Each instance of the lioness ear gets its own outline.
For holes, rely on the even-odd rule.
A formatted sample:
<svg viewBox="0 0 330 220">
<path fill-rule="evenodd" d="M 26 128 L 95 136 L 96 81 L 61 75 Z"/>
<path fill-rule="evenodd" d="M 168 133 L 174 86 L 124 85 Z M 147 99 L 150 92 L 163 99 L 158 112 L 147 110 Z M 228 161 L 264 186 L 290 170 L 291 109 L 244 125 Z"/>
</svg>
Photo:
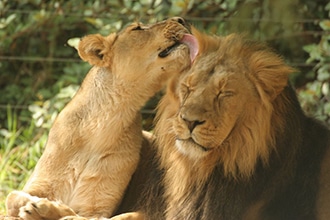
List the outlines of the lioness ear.
<svg viewBox="0 0 330 220">
<path fill-rule="evenodd" d="M 78 52 L 80 56 L 83 60 L 88 62 L 92 65 L 94 65 L 102 67 L 110 67 L 111 63 L 111 48 L 115 40 L 116 36 L 116 34 L 110 34 L 109 36 L 105 37 L 102 36 L 98 34 L 93 34 L 82 38 L 78 46 Z"/>
<path fill-rule="evenodd" d="M 278 94 L 281 93 L 285 86 L 287 86 L 289 78 L 289 74 L 295 72 L 295 69 L 285 64 L 282 58 L 275 54 L 271 52 L 267 51 L 259 51 L 252 55 L 250 62 L 255 79 L 256 77 L 257 82 L 262 88 L 265 93 L 269 96 L 271 100 L 275 99 Z"/>
</svg>

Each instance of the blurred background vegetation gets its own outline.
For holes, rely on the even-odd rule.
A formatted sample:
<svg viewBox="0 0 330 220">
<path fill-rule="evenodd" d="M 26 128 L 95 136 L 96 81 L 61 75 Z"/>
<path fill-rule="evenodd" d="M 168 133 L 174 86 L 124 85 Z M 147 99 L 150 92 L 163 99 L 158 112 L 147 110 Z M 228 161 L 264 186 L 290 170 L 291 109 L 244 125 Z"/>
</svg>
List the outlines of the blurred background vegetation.
<svg viewBox="0 0 330 220">
<path fill-rule="evenodd" d="M 208 33 L 224 35 L 234 32 L 242 32 L 257 40 L 265 41 L 286 59 L 289 64 L 297 68 L 300 71 L 292 76 L 292 82 L 295 86 L 303 107 L 307 113 L 316 117 L 325 122 L 330 124 L 330 95 L 329 91 L 330 77 L 330 3 L 326 0 L 168 0 L 85 0 L 81 1 L 71 0 L 0 0 L 0 213 L 4 212 L 4 197 L 13 189 L 21 189 L 43 150 L 50 126 L 58 113 L 70 99 L 79 86 L 90 66 L 79 59 L 76 51 L 72 46 L 76 39 L 88 34 L 99 33 L 107 35 L 120 29 L 128 23 L 137 20 L 147 23 L 154 22 L 173 16 L 181 16 L 198 28 Z M 150 130 L 154 107 L 157 103 L 158 96 L 146 105 L 143 110 L 145 128 Z"/>
</svg>

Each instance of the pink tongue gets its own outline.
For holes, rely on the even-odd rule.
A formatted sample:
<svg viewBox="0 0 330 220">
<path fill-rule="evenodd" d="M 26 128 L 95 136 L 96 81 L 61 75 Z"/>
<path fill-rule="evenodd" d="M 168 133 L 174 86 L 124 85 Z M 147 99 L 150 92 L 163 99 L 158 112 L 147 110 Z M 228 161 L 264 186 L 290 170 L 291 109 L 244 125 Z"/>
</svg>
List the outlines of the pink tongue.
<svg viewBox="0 0 330 220">
<path fill-rule="evenodd" d="M 197 39 L 192 35 L 190 34 L 185 34 L 181 40 L 180 42 L 187 45 L 189 47 L 190 51 L 190 57 L 192 64 L 195 59 L 199 51 L 199 47 Z"/>
</svg>

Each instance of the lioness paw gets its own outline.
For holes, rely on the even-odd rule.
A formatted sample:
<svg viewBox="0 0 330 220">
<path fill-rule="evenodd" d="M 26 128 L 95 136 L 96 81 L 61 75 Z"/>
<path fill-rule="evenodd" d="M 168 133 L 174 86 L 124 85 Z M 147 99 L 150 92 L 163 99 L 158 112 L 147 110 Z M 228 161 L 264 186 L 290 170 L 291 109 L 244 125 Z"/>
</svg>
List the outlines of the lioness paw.
<svg viewBox="0 0 330 220">
<path fill-rule="evenodd" d="M 24 207 L 20 208 L 19 217 L 20 217 L 25 220 L 29 220 L 32 219 L 36 220 L 47 219 L 52 220 L 52 219 L 56 220 L 62 218 L 60 217 L 76 215 L 74 211 L 70 208 L 65 205 L 58 202 L 52 201 L 47 200 L 49 199 L 41 199 L 40 201 L 36 202 L 31 202 L 27 203 Z"/>
<path fill-rule="evenodd" d="M 78 216 L 67 216 L 60 219 L 61 220 L 92 220 L 95 218 L 89 219 L 84 217 Z"/>
<path fill-rule="evenodd" d="M 0 220 L 20 220 L 22 219 L 18 217 L 8 216 L 4 216 L 0 215 Z"/>
<path fill-rule="evenodd" d="M 130 213 L 126 213 L 115 216 L 109 219 L 112 220 L 144 220 L 144 215 L 142 213 L 138 212 L 128 212 Z"/>
<path fill-rule="evenodd" d="M 19 209 L 19 217 L 25 220 L 41 220 L 42 218 L 39 214 L 37 210 L 38 209 L 35 202 L 28 202 L 27 204 Z"/>
</svg>

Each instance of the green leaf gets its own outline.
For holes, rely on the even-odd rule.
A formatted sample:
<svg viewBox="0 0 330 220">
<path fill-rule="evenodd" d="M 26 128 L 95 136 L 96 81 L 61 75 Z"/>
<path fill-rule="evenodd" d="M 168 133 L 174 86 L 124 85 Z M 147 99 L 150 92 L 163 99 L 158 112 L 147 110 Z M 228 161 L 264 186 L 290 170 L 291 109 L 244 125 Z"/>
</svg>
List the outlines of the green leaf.
<svg viewBox="0 0 330 220">
<path fill-rule="evenodd" d="M 13 14 L 9 15 L 5 20 L 4 18 L 0 19 L 0 29 L 4 29 L 6 27 L 16 18 L 16 14 Z"/>
<path fill-rule="evenodd" d="M 324 111 L 329 117 L 330 115 L 330 102 L 328 102 L 324 104 Z"/>
<path fill-rule="evenodd" d="M 329 92 L 330 88 L 330 83 L 329 82 L 325 82 L 324 84 L 323 82 L 322 89 L 322 94 L 325 96 L 329 96 L 330 98 L 329 94 L 330 96 Z"/>
<path fill-rule="evenodd" d="M 322 51 L 319 45 L 315 44 L 309 44 L 311 45 L 307 45 L 303 47 L 304 50 L 309 53 L 310 56 L 306 62 L 309 63 L 310 63 L 316 60 L 317 61 L 321 60 L 322 58 Z"/>
<path fill-rule="evenodd" d="M 76 49 L 77 50 L 78 49 L 78 45 L 80 41 L 80 38 L 70 38 L 67 42 L 68 45 Z"/>
<path fill-rule="evenodd" d="M 329 31 L 330 29 L 330 20 L 324 20 L 320 22 L 320 27 L 324 30 Z"/>
<path fill-rule="evenodd" d="M 330 79 L 330 65 L 328 64 L 329 65 L 324 65 L 319 68 L 317 72 L 317 80 L 320 81 L 324 81 Z"/>
</svg>

